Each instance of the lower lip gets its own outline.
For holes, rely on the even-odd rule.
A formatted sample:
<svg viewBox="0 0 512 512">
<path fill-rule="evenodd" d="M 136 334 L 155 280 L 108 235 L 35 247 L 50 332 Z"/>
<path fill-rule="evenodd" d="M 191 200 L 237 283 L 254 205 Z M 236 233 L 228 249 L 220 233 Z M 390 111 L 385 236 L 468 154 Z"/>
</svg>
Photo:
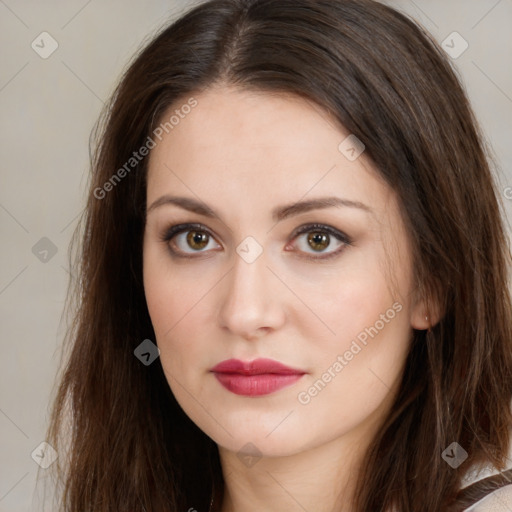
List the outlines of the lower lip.
<svg viewBox="0 0 512 512">
<path fill-rule="evenodd" d="M 234 394 L 248 396 L 260 396 L 269 394 L 293 384 L 301 378 L 304 374 L 271 374 L 245 375 L 233 373 L 215 373 L 215 376 L 223 386 Z"/>
</svg>

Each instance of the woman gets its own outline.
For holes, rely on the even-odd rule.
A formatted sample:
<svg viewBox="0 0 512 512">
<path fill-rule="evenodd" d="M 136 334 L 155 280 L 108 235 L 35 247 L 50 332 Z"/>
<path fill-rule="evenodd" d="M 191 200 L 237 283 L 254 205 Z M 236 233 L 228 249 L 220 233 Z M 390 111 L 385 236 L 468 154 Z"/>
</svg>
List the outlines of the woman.
<svg viewBox="0 0 512 512">
<path fill-rule="evenodd" d="M 390 8 L 369 0 L 212 0 L 198 6 L 162 32 L 138 56 L 126 72 L 105 115 L 96 156 L 81 242 L 79 294 L 69 358 L 56 399 L 49 438 L 61 455 L 59 469 L 64 487 L 61 510 L 234 511 L 270 510 L 423 512 L 483 510 L 493 497 L 509 506 L 512 477 L 506 462 L 510 443 L 512 384 L 511 304 L 507 287 L 509 255 L 492 178 L 476 122 L 460 84 L 439 47 L 413 22 Z M 468 473 L 487 465 L 502 473 L 466 488 Z"/>
</svg>

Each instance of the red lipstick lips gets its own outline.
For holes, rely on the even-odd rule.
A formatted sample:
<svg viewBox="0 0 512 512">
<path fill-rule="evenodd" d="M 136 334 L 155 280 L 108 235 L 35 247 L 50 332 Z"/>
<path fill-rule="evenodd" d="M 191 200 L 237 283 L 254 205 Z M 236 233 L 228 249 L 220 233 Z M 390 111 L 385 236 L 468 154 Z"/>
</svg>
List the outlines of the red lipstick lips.
<svg viewBox="0 0 512 512">
<path fill-rule="evenodd" d="M 245 362 L 235 359 L 226 360 L 216 365 L 211 370 L 220 383 L 227 389 L 235 394 L 247 396 L 257 396 L 266 395 L 290 385 L 300 379 L 306 372 L 288 367 L 276 361 L 269 359 L 260 358 L 249 362 Z"/>
</svg>

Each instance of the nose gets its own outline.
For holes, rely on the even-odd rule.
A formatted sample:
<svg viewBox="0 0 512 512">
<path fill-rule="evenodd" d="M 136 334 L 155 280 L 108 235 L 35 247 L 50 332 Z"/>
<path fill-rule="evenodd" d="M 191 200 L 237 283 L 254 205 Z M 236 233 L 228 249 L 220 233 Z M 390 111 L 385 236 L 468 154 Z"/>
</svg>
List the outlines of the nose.
<svg viewBox="0 0 512 512">
<path fill-rule="evenodd" d="M 263 336 L 280 328 L 285 323 L 285 306 L 283 302 L 282 285 L 268 267 L 265 252 L 251 264 L 247 262 L 236 253 L 234 265 L 224 281 L 223 293 L 219 308 L 218 319 L 221 328 L 228 331 L 234 336 L 241 337 L 247 340 L 256 340 Z"/>
</svg>

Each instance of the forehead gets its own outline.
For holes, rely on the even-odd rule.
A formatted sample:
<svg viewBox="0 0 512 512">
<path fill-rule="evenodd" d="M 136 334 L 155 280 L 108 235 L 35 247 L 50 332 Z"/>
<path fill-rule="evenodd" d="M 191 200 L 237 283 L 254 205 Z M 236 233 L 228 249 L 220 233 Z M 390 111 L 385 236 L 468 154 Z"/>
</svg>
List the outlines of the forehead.
<svg viewBox="0 0 512 512">
<path fill-rule="evenodd" d="M 364 153 L 352 162 L 340 150 L 340 145 L 350 134 L 322 109 L 314 103 L 290 94 L 245 91 L 229 88 L 216 88 L 194 95 L 197 105 L 166 133 L 151 151 L 148 181 L 148 199 L 153 199 L 160 193 L 175 191 L 192 193 L 206 199 L 214 192 L 216 196 L 228 195 L 240 197 L 242 193 L 247 205 L 256 202 L 298 200 L 306 194 L 342 194 L 352 200 L 360 200 L 361 194 L 374 203 L 390 192 Z M 163 117 L 164 122 L 188 100 L 186 98 L 176 102 Z"/>
<path fill-rule="evenodd" d="M 194 149 L 208 150 L 208 155 L 221 155 L 225 158 L 241 160 L 248 159 L 259 151 L 269 149 L 273 151 L 266 156 L 274 160 L 284 155 L 291 160 L 293 151 L 298 151 L 305 146 L 311 149 L 332 150 L 332 135 L 335 140 L 339 139 L 339 128 L 334 127 L 334 120 L 328 118 L 327 114 L 311 102 L 296 96 L 280 93 L 266 93 L 224 88 L 218 88 L 203 92 L 196 96 L 197 106 L 176 125 L 172 127 L 165 139 L 173 145 Z M 186 99 L 176 102 L 163 117 L 164 121 L 169 118 L 173 111 L 180 109 L 180 104 L 185 103 Z M 162 143 L 152 152 L 157 153 L 162 151 Z M 201 159 L 202 153 L 196 153 L 192 156 Z M 334 132 L 326 139 L 327 132 Z"/>
</svg>

